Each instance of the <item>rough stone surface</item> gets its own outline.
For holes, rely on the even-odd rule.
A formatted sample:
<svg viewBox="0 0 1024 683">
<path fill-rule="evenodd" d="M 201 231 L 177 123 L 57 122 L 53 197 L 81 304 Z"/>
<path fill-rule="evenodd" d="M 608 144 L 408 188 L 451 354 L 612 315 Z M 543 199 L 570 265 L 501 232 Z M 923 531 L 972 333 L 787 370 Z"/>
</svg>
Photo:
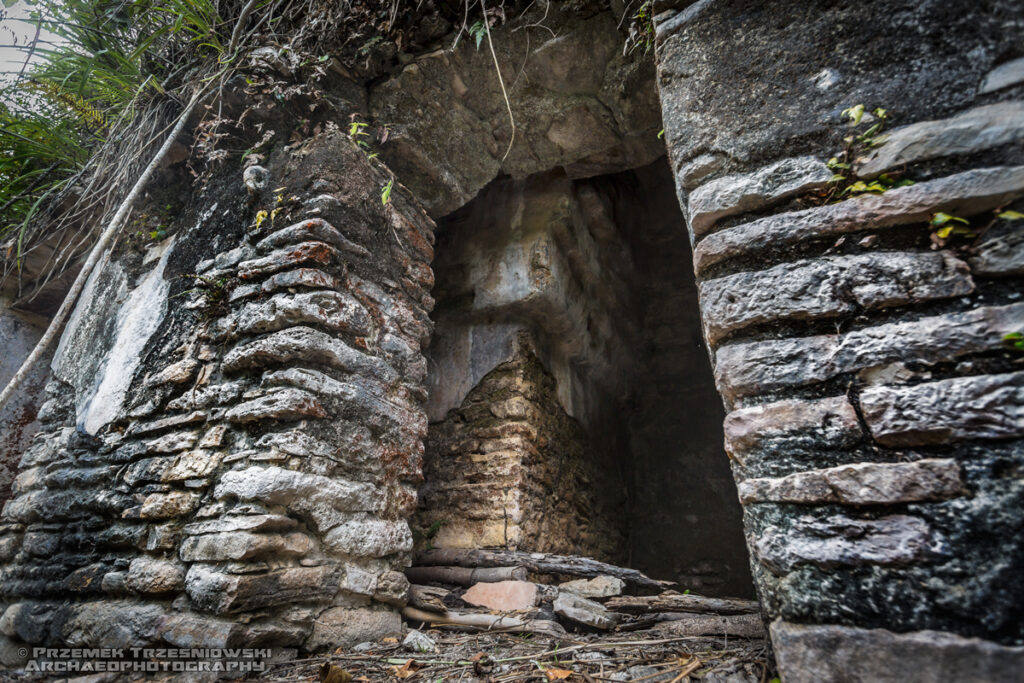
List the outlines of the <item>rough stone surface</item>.
<svg viewBox="0 0 1024 683">
<path fill-rule="evenodd" d="M 998 222 L 983 234 L 974 249 L 975 255 L 968 259 L 972 272 L 979 276 L 1002 277 L 1024 275 L 1024 232 L 1019 221 L 1004 220 Z"/>
<path fill-rule="evenodd" d="M 312 218 L 286 227 L 272 233 L 257 243 L 257 249 L 266 252 L 279 247 L 285 247 L 311 241 L 319 241 L 330 245 L 340 250 L 360 256 L 369 256 L 370 252 L 365 248 L 353 242 L 347 238 L 333 226 L 322 218 Z"/>
<path fill-rule="evenodd" d="M 937 543 L 933 538 L 927 522 L 919 518 L 905 515 L 892 515 L 873 520 L 862 520 L 834 514 L 820 521 L 810 517 L 798 519 L 788 532 L 774 527 L 768 528 L 755 540 L 756 558 L 776 573 L 786 573 L 801 565 L 812 565 L 826 569 L 874 565 L 899 566 L 932 559 L 936 555 Z"/>
<path fill-rule="evenodd" d="M 531 582 L 523 581 L 502 581 L 491 583 L 477 583 L 470 587 L 460 598 L 466 602 L 473 605 L 499 611 L 510 611 L 531 609 L 536 605 L 538 598 L 537 586 Z"/>
<path fill-rule="evenodd" d="M 566 591 L 585 598 L 598 598 L 616 596 L 621 594 L 625 584 L 621 579 L 609 576 L 599 576 L 592 579 L 579 579 L 562 583 L 558 587 L 560 591 Z"/>
<path fill-rule="evenodd" d="M 387 635 L 400 634 L 402 627 L 401 619 L 396 612 L 359 608 L 335 607 L 324 612 L 315 618 L 312 632 L 305 644 L 306 650 L 315 651 L 327 649 L 348 648 L 359 643 L 377 640 Z"/>
<path fill-rule="evenodd" d="M 403 649 L 410 652 L 419 653 L 431 653 L 437 651 L 437 645 L 435 641 L 427 635 L 417 630 L 410 630 L 403 640 L 402 645 Z"/>
<path fill-rule="evenodd" d="M 125 581 L 127 587 L 140 593 L 149 594 L 158 594 L 179 592 L 184 586 L 185 573 L 182 565 L 176 562 L 145 557 L 138 557 L 131 562 Z"/>
<path fill-rule="evenodd" d="M 765 217 L 709 235 L 697 244 L 694 251 L 694 269 L 699 273 L 711 265 L 725 259 L 758 251 L 769 246 L 776 248 L 791 245 L 805 240 L 869 229 L 877 229 L 928 221 L 935 212 L 945 212 L 960 217 L 966 217 L 1007 204 L 1024 194 L 1024 166 L 1014 166 L 969 170 L 946 177 L 888 191 L 880 195 L 865 194 L 843 202 Z"/>
<path fill-rule="evenodd" d="M 957 378 L 921 384 L 910 387 L 880 387 L 866 389 L 861 395 L 860 402 L 865 421 L 875 441 L 888 446 L 935 445 L 971 439 L 1006 439 L 1024 437 L 1024 371 L 1007 374 Z"/>
<path fill-rule="evenodd" d="M 845 373 L 905 360 L 936 362 L 1003 347 L 1003 336 L 1019 330 L 1024 320 L 1024 303 L 985 308 L 870 327 L 840 335 L 827 335 L 726 345 L 717 349 L 715 372 L 719 388 L 727 398 L 791 387 L 815 384 Z"/>
<path fill-rule="evenodd" d="M 968 294 L 975 289 L 967 264 L 947 251 L 928 253 L 878 252 L 847 256 L 834 256 L 793 262 L 754 272 L 743 272 L 704 282 L 700 286 L 702 313 L 709 342 L 713 344 L 726 335 L 749 326 L 780 320 L 793 320 L 838 317 L 858 310 L 888 307 Z"/>
<path fill-rule="evenodd" d="M 920 122 L 895 129 L 888 133 L 885 142 L 871 153 L 864 162 L 857 166 L 857 174 L 863 177 L 871 177 L 910 164 L 914 164 L 940 157 L 974 153 L 995 147 L 1009 145 L 1024 140 L 1024 101 L 1015 101 L 992 104 L 968 110 L 948 119 Z"/>
<path fill-rule="evenodd" d="M 812 504 L 872 505 L 947 499 L 962 495 L 964 491 L 961 479 L 961 468 L 952 459 L 925 459 L 910 463 L 862 463 L 797 473 L 785 477 L 773 479 L 767 478 L 749 479 L 739 484 L 740 500 L 744 503 L 782 502 Z"/>
<path fill-rule="evenodd" d="M 1024 57 L 1005 62 L 994 69 L 988 74 L 979 89 L 979 94 L 985 94 L 998 91 L 1024 82 Z"/>
<path fill-rule="evenodd" d="M 825 186 L 833 174 L 823 162 L 811 156 L 781 160 L 750 174 L 728 176 L 716 179 L 698 187 L 690 193 L 688 200 L 689 224 L 693 234 L 698 237 L 709 231 L 717 220 L 726 216 L 765 208 L 792 196 Z"/>
<path fill-rule="evenodd" d="M 815 447 L 839 447 L 851 445 L 860 439 L 863 432 L 853 406 L 845 396 L 814 400 L 787 400 L 735 410 L 727 415 L 723 425 L 727 452 L 739 456 L 756 448 L 774 446 L 794 446 L 802 443 L 811 444 Z"/>
<path fill-rule="evenodd" d="M 954 634 L 932 631 L 896 633 L 883 629 L 866 629 L 836 625 L 803 625 L 777 620 L 771 624 L 770 633 L 778 664 L 786 674 L 786 680 L 793 683 L 817 683 L 828 680 L 840 680 L 861 683 L 890 680 L 921 681 L 953 680 L 974 683 L 1010 683 L 1018 680 L 1024 661 L 1024 648 L 1002 646 L 987 640 L 961 637 Z"/>
<path fill-rule="evenodd" d="M 307 264 L 311 264 L 319 266 L 329 266 L 336 257 L 338 251 L 333 247 L 323 242 L 310 241 L 298 244 L 274 251 L 264 257 L 243 262 L 238 265 L 238 276 L 244 280 L 251 279 L 262 275 L 266 275 L 297 266 Z"/>
<path fill-rule="evenodd" d="M 616 622 L 614 614 L 609 612 L 599 603 L 568 592 L 560 592 L 553 605 L 554 610 L 556 614 L 571 621 L 602 630 L 609 630 L 615 626 Z"/>
<path fill-rule="evenodd" d="M 380 359 L 363 353 L 324 333 L 308 327 L 299 326 L 289 328 L 235 348 L 226 354 L 224 361 L 224 370 L 233 371 L 273 364 L 306 361 L 328 364 L 350 372 L 367 374 L 387 380 L 395 379 L 394 370 Z"/>
</svg>

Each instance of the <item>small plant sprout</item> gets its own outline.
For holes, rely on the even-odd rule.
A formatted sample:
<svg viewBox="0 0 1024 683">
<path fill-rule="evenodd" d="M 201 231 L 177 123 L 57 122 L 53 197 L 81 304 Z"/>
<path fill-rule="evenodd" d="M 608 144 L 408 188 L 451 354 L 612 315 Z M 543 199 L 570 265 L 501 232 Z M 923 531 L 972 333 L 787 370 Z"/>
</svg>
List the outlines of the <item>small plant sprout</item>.
<svg viewBox="0 0 1024 683">
<path fill-rule="evenodd" d="M 261 210 L 256 214 L 253 226 L 254 231 L 259 231 L 263 222 L 267 219 L 269 214 L 266 210 Z"/>
<path fill-rule="evenodd" d="M 474 40 L 476 48 L 478 51 L 487 32 L 487 29 L 483 22 L 484 21 L 477 21 L 466 30 Z"/>
<path fill-rule="evenodd" d="M 382 190 L 381 195 L 381 200 L 382 204 L 386 205 L 389 203 L 393 187 L 394 182 L 393 178 L 387 182 L 387 183 Z"/>
<path fill-rule="evenodd" d="M 1024 213 L 1012 210 L 1008 210 L 999 213 L 996 217 L 997 219 L 1006 220 L 1024 220 Z"/>
<path fill-rule="evenodd" d="M 1014 332 L 1004 335 L 1003 340 L 1005 343 L 1015 350 L 1020 351 L 1024 351 L 1024 332 L 1018 332 Z"/>
<path fill-rule="evenodd" d="M 859 124 L 865 113 L 865 105 L 861 104 L 858 104 L 846 109 L 841 112 L 841 119 L 849 119 L 851 124 L 855 126 Z"/>
</svg>

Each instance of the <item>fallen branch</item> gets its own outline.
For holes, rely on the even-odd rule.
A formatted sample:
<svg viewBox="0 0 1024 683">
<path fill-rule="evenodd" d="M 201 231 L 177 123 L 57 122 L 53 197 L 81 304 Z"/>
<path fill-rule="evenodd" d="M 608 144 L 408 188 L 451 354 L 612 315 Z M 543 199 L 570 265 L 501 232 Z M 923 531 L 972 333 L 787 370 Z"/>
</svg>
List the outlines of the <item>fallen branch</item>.
<svg viewBox="0 0 1024 683">
<path fill-rule="evenodd" d="M 402 614 L 405 618 L 434 625 L 448 625 L 472 628 L 488 631 L 507 631 L 537 633 L 558 636 L 565 634 L 565 630 L 555 622 L 540 620 L 524 620 L 512 617 L 489 614 L 448 612 L 442 615 L 407 606 L 402 610 Z"/>
<path fill-rule="evenodd" d="M 527 570 L 523 567 L 501 567 L 479 568 L 435 566 L 413 566 L 405 570 L 406 577 L 412 582 L 421 584 L 431 582 L 470 586 L 476 583 L 492 583 L 510 580 L 525 581 L 527 577 Z"/>
<path fill-rule="evenodd" d="M 755 614 L 723 615 L 697 614 L 675 614 L 670 619 L 654 625 L 654 630 L 680 636 L 724 636 L 746 638 L 765 638 L 766 634 L 763 622 L 760 616 Z"/>
<path fill-rule="evenodd" d="M 754 601 L 729 598 L 713 598 L 696 595 L 683 594 L 673 591 L 667 591 L 656 596 L 625 596 L 613 597 L 605 603 L 606 607 L 613 611 L 632 613 L 653 613 L 676 612 L 726 614 L 755 614 L 760 612 L 759 602 Z"/>
<path fill-rule="evenodd" d="M 660 591 L 676 585 L 672 582 L 655 580 L 634 569 L 622 568 L 585 557 L 503 550 L 463 549 L 432 549 L 415 554 L 414 565 L 422 566 L 499 567 L 517 565 L 524 567 L 533 573 L 578 576 L 591 578 L 602 575 L 614 576 L 634 586 Z"/>
</svg>

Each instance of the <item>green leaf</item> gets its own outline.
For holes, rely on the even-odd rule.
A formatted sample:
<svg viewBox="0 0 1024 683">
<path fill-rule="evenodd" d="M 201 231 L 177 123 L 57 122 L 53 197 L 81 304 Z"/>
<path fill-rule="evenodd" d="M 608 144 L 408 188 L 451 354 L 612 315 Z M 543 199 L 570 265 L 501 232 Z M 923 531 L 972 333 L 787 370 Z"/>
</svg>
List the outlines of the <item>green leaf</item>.
<svg viewBox="0 0 1024 683">
<path fill-rule="evenodd" d="M 664 137 L 665 133 L 665 129 L 664 128 L 660 130 L 657 135 L 657 139 L 661 139 Z"/>
<path fill-rule="evenodd" d="M 865 107 L 862 103 L 842 111 L 841 117 L 850 119 L 853 125 L 859 124 L 862 119 L 865 112 Z"/>
<path fill-rule="evenodd" d="M 1008 210 L 998 214 L 997 218 L 1004 220 L 1019 220 L 1024 219 L 1024 213 L 1012 210 Z"/>
<path fill-rule="evenodd" d="M 835 174 L 830 178 L 829 183 L 834 183 L 841 182 L 845 180 L 846 180 L 845 176 L 839 174 Z"/>
<path fill-rule="evenodd" d="M 952 234 L 953 230 L 953 226 L 948 226 L 939 229 L 935 234 L 941 239 L 946 239 Z"/>
<path fill-rule="evenodd" d="M 391 193 L 393 188 L 394 181 L 393 179 L 388 181 L 388 182 L 383 189 L 381 195 L 381 200 L 384 205 L 388 204 L 390 200 Z"/>
<path fill-rule="evenodd" d="M 941 226 L 951 222 L 958 222 L 964 224 L 970 224 L 967 220 L 943 212 L 939 212 L 934 214 L 930 222 L 932 226 Z"/>
<path fill-rule="evenodd" d="M 1007 334 L 1003 336 L 1003 341 L 1009 342 L 1021 340 L 1024 340 L 1024 333 L 1020 332 L 1012 332 Z"/>
</svg>

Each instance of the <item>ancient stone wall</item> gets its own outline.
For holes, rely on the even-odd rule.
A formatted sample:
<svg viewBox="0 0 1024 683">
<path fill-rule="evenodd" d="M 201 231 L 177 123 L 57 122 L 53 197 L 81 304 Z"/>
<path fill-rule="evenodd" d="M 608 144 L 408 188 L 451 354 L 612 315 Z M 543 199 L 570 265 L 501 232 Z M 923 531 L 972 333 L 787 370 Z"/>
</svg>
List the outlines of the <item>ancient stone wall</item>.
<svg viewBox="0 0 1024 683">
<path fill-rule="evenodd" d="M 1024 329 L 1024 244 L 1019 221 L 998 213 L 1024 206 L 1024 78 L 1018 58 L 1022 17 L 1017 3 L 890 3 L 866 14 L 862 4 L 706 0 L 673 4 L 657 18 L 659 82 L 670 156 L 694 249 L 704 334 L 711 348 L 716 382 L 729 412 L 725 420 L 726 445 L 745 510 L 745 527 L 758 591 L 769 620 L 780 669 L 786 681 L 940 679 L 953 655 L 970 663 L 977 680 L 1010 680 L 1021 660 L 1024 553 L 1024 392 L 1019 353 L 1004 338 Z M 842 110 L 864 103 L 869 117 L 857 125 L 841 121 Z M 881 119 L 876 107 L 887 109 L 885 138 L 867 131 Z"/>
<path fill-rule="evenodd" d="M 141 255 L 119 248 L 106 268 L 92 279 L 57 351 L 40 432 L 27 450 L 1 523 L 4 661 L 11 665 L 18 643 L 121 647 L 161 642 L 177 646 L 269 645 L 313 650 L 360 642 L 401 626 L 394 606 L 404 604 L 407 582 L 401 572 L 413 543 L 407 520 L 415 507 L 425 429 L 425 361 L 420 350 L 430 337 L 432 223 L 398 185 L 386 205 L 378 199 L 383 178 L 347 136 L 327 131 L 274 154 L 266 167 L 246 170 L 247 194 L 240 172 L 224 175 L 215 200 L 199 195 L 172 228 L 174 235 Z M 264 220 L 250 218 L 265 206 Z"/>
</svg>

